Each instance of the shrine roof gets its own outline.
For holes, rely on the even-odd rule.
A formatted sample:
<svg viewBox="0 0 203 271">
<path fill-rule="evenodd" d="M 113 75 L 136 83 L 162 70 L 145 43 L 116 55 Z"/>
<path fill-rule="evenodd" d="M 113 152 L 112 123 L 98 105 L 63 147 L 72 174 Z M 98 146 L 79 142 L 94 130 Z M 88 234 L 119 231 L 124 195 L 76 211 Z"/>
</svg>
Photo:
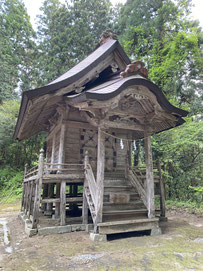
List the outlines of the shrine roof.
<svg viewBox="0 0 203 271">
<path fill-rule="evenodd" d="M 98 86 L 94 87 L 90 89 L 85 92 L 72 96 L 74 97 L 69 96 L 69 100 L 74 103 L 83 102 L 93 99 L 100 101 L 103 101 L 108 100 L 118 95 L 125 89 L 128 87 L 132 86 L 141 85 L 146 87 L 156 96 L 157 100 L 161 106 L 162 108 L 171 113 L 176 113 L 181 116 L 183 117 L 187 116 L 188 112 L 172 105 L 167 99 L 158 86 L 151 81 L 139 75 L 134 75 L 124 78 L 119 77 L 121 76 L 114 77 L 110 80 Z"/>
</svg>

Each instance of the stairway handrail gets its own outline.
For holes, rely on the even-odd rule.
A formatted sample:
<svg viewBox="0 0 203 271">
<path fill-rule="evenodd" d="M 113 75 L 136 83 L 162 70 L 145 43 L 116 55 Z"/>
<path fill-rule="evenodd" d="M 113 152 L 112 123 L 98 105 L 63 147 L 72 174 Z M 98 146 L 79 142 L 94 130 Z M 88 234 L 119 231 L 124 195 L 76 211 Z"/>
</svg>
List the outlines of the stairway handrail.
<svg viewBox="0 0 203 271">
<path fill-rule="evenodd" d="M 136 189 L 143 202 L 147 209 L 147 199 L 146 192 L 142 184 L 142 182 L 137 175 L 132 169 L 128 169 L 128 177 L 131 183 Z"/>
<path fill-rule="evenodd" d="M 95 207 L 96 207 L 97 201 L 97 187 L 96 182 L 92 168 L 89 162 L 88 152 L 86 152 L 85 155 L 84 164 L 85 174 L 85 178 L 87 182 L 91 195 L 92 199 L 93 202 Z"/>
</svg>

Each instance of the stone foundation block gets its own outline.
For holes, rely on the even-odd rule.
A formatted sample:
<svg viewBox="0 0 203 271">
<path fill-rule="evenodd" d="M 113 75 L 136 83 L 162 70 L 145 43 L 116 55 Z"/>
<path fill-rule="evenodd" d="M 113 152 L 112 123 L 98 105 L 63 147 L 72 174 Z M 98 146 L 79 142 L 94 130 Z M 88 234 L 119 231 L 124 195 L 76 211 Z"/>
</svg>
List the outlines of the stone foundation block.
<svg viewBox="0 0 203 271">
<path fill-rule="evenodd" d="M 74 224 L 76 225 L 71 225 L 71 230 L 72 232 L 79 231 L 85 231 L 86 229 L 86 225 L 82 224 Z"/>
<path fill-rule="evenodd" d="M 38 228 L 38 234 L 41 235 L 57 234 L 67 233 L 71 232 L 71 226 L 69 225 L 65 225 L 67 226 L 60 226 L 52 227 L 48 227 Z"/>
<path fill-rule="evenodd" d="M 107 240 L 107 235 L 98 234 L 94 233 L 91 232 L 90 234 L 90 238 L 92 241 L 101 242 L 106 242 Z"/>
<path fill-rule="evenodd" d="M 151 236 L 158 235 L 159 235 L 163 232 L 161 232 L 161 228 L 158 226 L 151 229 Z"/>
</svg>

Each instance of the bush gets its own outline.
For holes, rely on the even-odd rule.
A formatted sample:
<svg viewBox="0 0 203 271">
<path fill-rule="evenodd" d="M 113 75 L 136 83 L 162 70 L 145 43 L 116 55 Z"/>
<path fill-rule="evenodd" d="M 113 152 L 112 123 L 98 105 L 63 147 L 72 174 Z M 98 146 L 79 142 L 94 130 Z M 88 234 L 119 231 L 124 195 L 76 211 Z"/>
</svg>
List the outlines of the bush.
<svg viewBox="0 0 203 271">
<path fill-rule="evenodd" d="M 23 171 L 17 170 L 19 169 L 14 169 L 10 167 L 5 167 L 0 169 L 0 194 L 1 202 L 7 202 L 22 198 L 21 197 L 22 191 L 22 183 L 24 174 Z"/>
</svg>

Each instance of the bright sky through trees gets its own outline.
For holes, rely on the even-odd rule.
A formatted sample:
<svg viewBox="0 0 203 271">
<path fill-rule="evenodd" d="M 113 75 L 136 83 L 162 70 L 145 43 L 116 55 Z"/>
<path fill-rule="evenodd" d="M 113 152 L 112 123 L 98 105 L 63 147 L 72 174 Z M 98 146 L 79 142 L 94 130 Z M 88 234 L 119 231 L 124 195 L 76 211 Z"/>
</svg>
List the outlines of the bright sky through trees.
<svg viewBox="0 0 203 271">
<path fill-rule="evenodd" d="M 28 13 L 29 14 L 31 18 L 31 22 L 35 29 L 35 19 L 37 14 L 39 14 L 39 9 L 41 5 L 42 1 L 43 0 L 24 0 L 25 5 L 27 9 Z M 203 1 L 201 0 L 192 0 L 193 4 L 195 5 L 192 10 L 193 12 L 193 17 L 194 19 L 198 19 L 200 22 L 200 24 L 203 28 L 203 18 L 202 14 L 203 8 Z M 127 1 L 125 0 L 112 0 L 110 1 L 114 4 L 119 3 L 124 3 Z M 60 1 L 63 2 L 63 0 Z"/>
</svg>

